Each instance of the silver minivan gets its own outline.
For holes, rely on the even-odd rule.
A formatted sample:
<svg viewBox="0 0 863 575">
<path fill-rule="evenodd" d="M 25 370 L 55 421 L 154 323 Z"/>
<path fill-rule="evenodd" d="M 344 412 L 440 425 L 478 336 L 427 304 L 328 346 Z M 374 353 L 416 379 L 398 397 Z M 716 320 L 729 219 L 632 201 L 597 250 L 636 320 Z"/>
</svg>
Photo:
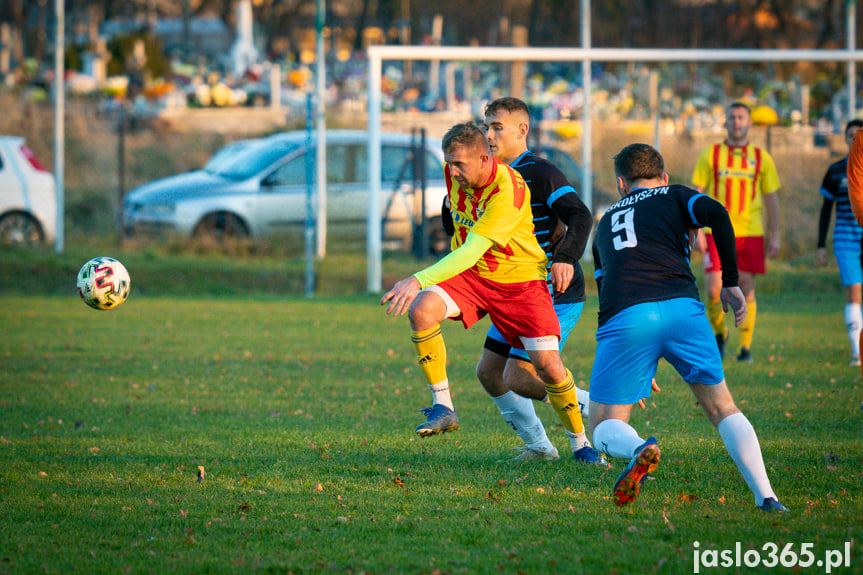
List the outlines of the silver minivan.
<svg viewBox="0 0 863 575">
<path fill-rule="evenodd" d="M 283 133 L 233 146 L 235 150 L 227 153 L 212 167 L 151 182 L 129 192 L 124 199 L 124 227 L 127 234 L 174 233 L 189 237 L 207 237 L 220 241 L 228 237 L 256 239 L 296 230 L 306 219 L 307 174 L 314 176 L 316 135 L 301 131 Z M 438 228 L 440 211 L 446 188 L 443 176 L 443 156 L 439 139 L 427 138 L 421 168 L 414 158 L 420 139 L 408 134 L 384 133 L 381 140 L 383 238 L 390 244 L 397 243 L 402 247 L 409 246 L 421 211 L 419 173 L 425 172 L 425 217 L 429 225 Z M 327 134 L 327 222 L 364 224 L 367 217 L 368 193 L 368 132 L 356 130 L 329 130 Z"/>
</svg>

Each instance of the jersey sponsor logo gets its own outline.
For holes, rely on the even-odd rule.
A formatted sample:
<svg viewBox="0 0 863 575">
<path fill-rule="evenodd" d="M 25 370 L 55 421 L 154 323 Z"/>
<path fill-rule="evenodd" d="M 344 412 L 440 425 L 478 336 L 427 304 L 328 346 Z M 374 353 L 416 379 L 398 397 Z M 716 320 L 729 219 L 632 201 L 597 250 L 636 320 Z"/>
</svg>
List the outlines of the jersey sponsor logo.
<svg viewBox="0 0 863 575">
<path fill-rule="evenodd" d="M 453 222 L 465 227 L 473 227 L 476 222 L 465 216 L 456 212 L 453 216 Z M 483 214 L 479 213 L 480 217 Z"/>
</svg>

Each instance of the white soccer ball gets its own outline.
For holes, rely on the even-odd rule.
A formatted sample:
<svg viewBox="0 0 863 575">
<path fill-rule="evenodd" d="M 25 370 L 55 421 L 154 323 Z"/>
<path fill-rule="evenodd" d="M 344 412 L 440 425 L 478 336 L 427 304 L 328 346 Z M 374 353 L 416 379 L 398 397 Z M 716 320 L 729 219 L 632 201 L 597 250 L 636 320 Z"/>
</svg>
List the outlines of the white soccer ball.
<svg viewBox="0 0 863 575">
<path fill-rule="evenodd" d="M 130 275 L 122 263 L 115 259 L 103 256 L 91 259 L 82 266 L 77 276 L 77 285 L 80 296 L 86 304 L 95 309 L 104 310 L 112 309 L 123 303 L 128 297 L 130 290 Z"/>
</svg>

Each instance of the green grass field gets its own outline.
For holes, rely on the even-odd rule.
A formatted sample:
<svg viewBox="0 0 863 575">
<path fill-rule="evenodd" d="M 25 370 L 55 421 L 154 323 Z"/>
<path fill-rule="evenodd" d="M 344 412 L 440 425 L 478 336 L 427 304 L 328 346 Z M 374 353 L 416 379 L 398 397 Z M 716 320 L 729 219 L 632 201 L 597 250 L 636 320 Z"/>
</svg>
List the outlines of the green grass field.
<svg viewBox="0 0 863 575">
<path fill-rule="evenodd" d="M 726 374 L 734 396 L 757 430 L 773 486 L 792 513 L 779 515 L 760 512 L 719 439 L 678 376 L 664 363 L 656 379 L 662 388 L 633 419 L 640 433 L 659 437 L 664 459 L 635 504 L 618 509 L 609 497 L 623 460 L 606 470 L 577 466 L 572 459 L 515 466 L 499 463 L 518 442 L 472 375 L 487 323 L 466 331 L 451 321 L 445 328 L 454 398 L 463 427 L 457 432 L 420 440 L 412 432 L 430 398 L 414 360 L 406 319 L 386 317 L 375 296 L 328 294 L 310 300 L 298 294 L 289 263 L 178 260 L 130 253 L 122 256 L 133 277 L 130 301 L 110 313 L 88 309 L 73 291 L 80 255 L 40 256 L 33 265 L 18 252 L 0 257 L 0 573 L 693 573 L 696 553 L 702 558 L 700 573 L 826 573 L 828 564 L 848 558 L 851 567 L 832 567 L 833 573 L 863 573 L 860 542 L 863 535 L 861 370 L 850 367 L 837 272 L 782 268 L 765 278 L 751 366 L 726 359 Z M 593 357 L 596 301 L 592 293 L 564 357 L 577 379 L 587 386 Z M 739 544 L 751 563 L 756 554 L 773 567 L 721 566 L 719 553 Z M 537 406 L 553 441 L 568 454 L 564 432 L 549 406 Z M 333 278 L 365 263 L 349 258 L 328 266 L 324 283 L 348 285 Z M 416 261 L 387 261 L 387 279 L 419 266 Z M 249 278 L 261 284 L 243 296 Z"/>
</svg>

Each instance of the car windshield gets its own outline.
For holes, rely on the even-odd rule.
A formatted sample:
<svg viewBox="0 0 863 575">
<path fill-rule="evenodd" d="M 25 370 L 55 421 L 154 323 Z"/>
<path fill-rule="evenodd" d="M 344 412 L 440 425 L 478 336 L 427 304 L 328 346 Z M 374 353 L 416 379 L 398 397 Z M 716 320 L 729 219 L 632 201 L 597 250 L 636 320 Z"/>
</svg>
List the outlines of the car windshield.
<svg viewBox="0 0 863 575">
<path fill-rule="evenodd" d="M 204 166 L 203 170 L 210 173 L 219 173 L 219 170 L 226 165 L 239 153 L 255 145 L 259 145 L 261 140 L 252 139 L 250 140 L 241 140 L 228 144 L 216 152 Z"/>
<path fill-rule="evenodd" d="M 299 144 L 292 144 L 281 142 L 263 142 L 259 144 L 249 146 L 232 155 L 218 165 L 213 173 L 230 180 L 239 181 L 247 179 L 259 173 L 287 154 L 299 148 Z"/>
</svg>

